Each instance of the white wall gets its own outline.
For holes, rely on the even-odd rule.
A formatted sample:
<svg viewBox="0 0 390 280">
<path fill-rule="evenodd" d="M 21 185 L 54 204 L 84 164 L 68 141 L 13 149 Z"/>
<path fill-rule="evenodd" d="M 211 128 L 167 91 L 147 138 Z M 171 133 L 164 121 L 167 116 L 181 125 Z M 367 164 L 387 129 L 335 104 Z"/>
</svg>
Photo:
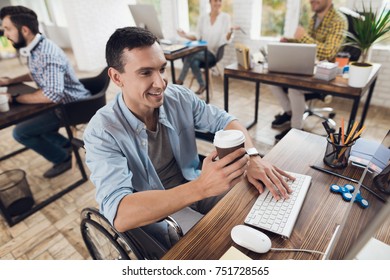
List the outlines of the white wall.
<svg viewBox="0 0 390 280">
<path fill-rule="evenodd" d="M 106 65 L 105 56 L 105 46 L 108 39 L 116 29 L 134 24 L 128 5 L 129 1 L 123 0 L 108 1 L 106 0 L 62 0 L 63 2 L 65 15 L 67 20 L 70 39 L 72 47 L 77 63 L 78 69 L 87 71 L 99 69 Z"/>
</svg>

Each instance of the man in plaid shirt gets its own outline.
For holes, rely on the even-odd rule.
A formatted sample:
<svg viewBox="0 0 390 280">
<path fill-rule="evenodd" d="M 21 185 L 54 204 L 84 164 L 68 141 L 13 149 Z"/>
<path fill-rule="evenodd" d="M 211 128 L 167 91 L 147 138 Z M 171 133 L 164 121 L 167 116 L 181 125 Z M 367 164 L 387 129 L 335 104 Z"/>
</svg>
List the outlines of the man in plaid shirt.
<svg viewBox="0 0 390 280">
<path fill-rule="evenodd" d="M 324 60 L 333 61 L 345 38 L 345 33 L 348 27 L 348 22 L 344 15 L 339 12 L 335 9 L 331 0 L 310 0 L 312 11 L 316 13 L 311 19 L 308 32 L 301 25 L 297 28 L 293 39 L 282 38 L 281 42 L 295 42 L 302 43 L 317 44 L 317 60 Z M 288 132 L 292 128 L 303 129 L 303 115 L 306 108 L 304 92 L 296 89 L 288 89 L 287 95 L 283 88 L 276 86 L 269 86 L 273 94 L 278 98 L 279 102 L 285 113 L 277 115 L 272 123 L 272 128 L 280 128 L 290 124 L 290 127 L 279 134 L 275 136 L 276 141 L 282 139 Z"/>
</svg>

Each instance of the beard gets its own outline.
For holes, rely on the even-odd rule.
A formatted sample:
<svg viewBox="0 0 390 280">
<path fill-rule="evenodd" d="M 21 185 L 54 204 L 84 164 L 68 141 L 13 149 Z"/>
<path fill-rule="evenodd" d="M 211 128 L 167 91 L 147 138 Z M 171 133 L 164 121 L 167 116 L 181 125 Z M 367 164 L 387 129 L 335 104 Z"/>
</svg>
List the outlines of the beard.
<svg viewBox="0 0 390 280">
<path fill-rule="evenodd" d="M 12 44 L 14 48 L 18 50 L 19 49 L 27 46 L 27 45 L 26 41 L 22 35 L 20 29 L 18 32 L 18 37 L 19 37 L 17 42 L 13 42 Z"/>
</svg>

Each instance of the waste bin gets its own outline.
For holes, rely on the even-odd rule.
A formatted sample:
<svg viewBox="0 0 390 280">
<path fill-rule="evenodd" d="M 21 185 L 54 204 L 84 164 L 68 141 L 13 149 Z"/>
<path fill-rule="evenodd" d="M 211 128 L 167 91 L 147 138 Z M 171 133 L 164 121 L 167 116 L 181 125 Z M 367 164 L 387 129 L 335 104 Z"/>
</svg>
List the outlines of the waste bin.
<svg viewBox="0 0 390 280">
<path fill-rule="evenodd" d="M 14 217 L 22 214 L 26 212 L 32 208 L 34 204 L 34 200 L 28 183 L 26 177 L 25 171 L 19 169 L 15 169 L 6 171 L 0 174 L 0 202 L 3 207 L 0 207 L 6 212 L 6 216 Z"/>
</svg>

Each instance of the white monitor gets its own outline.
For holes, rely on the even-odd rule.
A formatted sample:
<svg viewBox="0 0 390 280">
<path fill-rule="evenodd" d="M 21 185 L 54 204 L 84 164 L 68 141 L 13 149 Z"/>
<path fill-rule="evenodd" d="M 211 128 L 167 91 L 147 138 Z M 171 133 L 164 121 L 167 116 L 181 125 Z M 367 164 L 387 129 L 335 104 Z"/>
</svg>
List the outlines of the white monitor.
<svg viewBox="0 0 390 280">
<path fill-rule="evenodd" d="M 154 34 L 158 39 L 162 39 L 164 38 L 160 23 L 158 19 L 157 13 L 155 9 L 152 5 L 142 4 L 137 4 L 135 5 L 129 5 L 129 7 L 135 22 L 138 27 L 144 28 L 148 30 Z"/>
</svg>

